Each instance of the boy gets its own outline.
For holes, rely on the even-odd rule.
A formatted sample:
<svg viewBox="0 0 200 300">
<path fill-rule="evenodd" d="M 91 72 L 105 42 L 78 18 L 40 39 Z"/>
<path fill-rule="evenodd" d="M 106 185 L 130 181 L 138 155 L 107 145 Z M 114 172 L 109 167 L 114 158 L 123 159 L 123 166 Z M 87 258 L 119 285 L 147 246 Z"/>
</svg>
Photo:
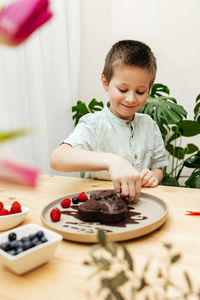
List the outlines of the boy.
<svg viewBox="0 0 200 300">
<path fill-rule="evenodd" d="M 145 104 L 148 96 L 149 91 L 154 81 L 156 73 L 156 59 L 148 46 L 138 41 L 128 40 L 124 40 L 114 44 L 106 57 L 104 68 L 101 78 L 103 86 L 109 97 L 109 101 L 106 107 L 101 111 L 83 116 L 72 133 L 53 153 L 51 157 L 51 167 L 57 171 L 68 172 L 87 172 L 82 175 L 86 178 L 101 179 L 112 179 L 114 190 L 129 198 L 130 201 L 137 202 L 142 187 L 155 187 L 162 181 L 163 175 L 161 168 L 167 165 L 167 159 L 163 142 L 158 126 L 148 115 L 137 113 Z"/>
</svg>

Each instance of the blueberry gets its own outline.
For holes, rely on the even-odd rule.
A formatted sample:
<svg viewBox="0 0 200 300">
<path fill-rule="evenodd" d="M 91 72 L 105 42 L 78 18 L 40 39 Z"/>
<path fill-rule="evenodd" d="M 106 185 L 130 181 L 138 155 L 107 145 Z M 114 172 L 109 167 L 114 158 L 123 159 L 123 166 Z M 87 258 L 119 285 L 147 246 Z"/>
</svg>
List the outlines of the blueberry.
<svg viewBox="0 0 200 300">
<path fill-rule="evenodd" d="M 7 251 L 11 250 L 11 247 L 9 242 L 5 242 L 1 244 L 0 247 L 2 250 Z"/>
<path fill-rule="evenodd" d="M 40 245 L 41 244 L 43 243 L 39 240 L 38 241 L 35 245 L 36 246 Z"/>
<path fill-rule="evenodd" d="M 15 246 L 16 246 L 16 249 L 24 247 L 23 246 L 23 242 L 19 240 L 18 240 Z"/>
<path fill-rule="evenodd" d="M 24 251 L 22 247 L 19 247 L 16 251 L 16 255 L 22 253 Z"/>
<path fill-rule="evenodd" d="M 36 236 L 36 234 L 30 234 L 28 237 L 29 240 L 33 240 Z"/>
<path fill-rule="evenodd" d="M 93 197 L 96 196 L 96 193 L 91 193 L 90 196 L 91 199 Z"/>
<path fill-rule="evenodd" d="M 23 243 L 23 249 L 26 250 L 30 249 L 32 246 L 32 245 L 31 241 L 27 240 Z"/>
<path fill-rule="evenodd" d="M 74 204 L 78 204 L 79 203 L 79 199 L 77 197 L 73 197 L 72 200 L 73 205 Z"/>
<path fill-rule="evenodd" d="M 16 233 L 12 232 L 8 235 L 8 240 L 11 241 L 12 241 L 16 240 L 17 236 Z"/>
<path fill-rule="evenodd" d="M 12 250 L 16 250 L 18 247 L 18 242 L 19 241 L 15 240 L 10 242 L 10 246 Z"/>
<path fill-rule="evenodd" d="M 40 243 L 40 239 L 39 241 L 38 237 L 35 237 L 32 241 L 32 245 L 33 247 L 39 244 L 37 243 Z"/>
<path fill-rule="evenodd" d="M 11 255 L 16 255 L 16 251 L 13 249 L 11 250 L 10 250 L 6 253 L 9 253 Z"/>
<path fill-rule="evenodd" d="M 43 231 L 39 231 L 36 233 L 36 238 L 37 236 L 40 240 L 44 235 L 44 232 Z"/>
<path fill-rule="evenodd" d="M 23 243 L 27 241 L 29 241 L 29 237 L 22 237 L 21 240 Z"/>
<path fill-rule="evenodd" d="M 44 235 L 40 240 L 42 243 L 47 242 L 48 241 Z"/>
</svg>

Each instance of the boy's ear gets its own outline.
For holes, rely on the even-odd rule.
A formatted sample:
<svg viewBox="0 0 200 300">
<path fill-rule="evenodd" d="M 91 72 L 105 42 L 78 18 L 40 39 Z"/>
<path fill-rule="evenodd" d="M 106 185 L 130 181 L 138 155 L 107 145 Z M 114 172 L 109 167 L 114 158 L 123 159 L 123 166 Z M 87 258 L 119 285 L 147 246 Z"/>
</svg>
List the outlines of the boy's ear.
<svg viewBox="0 0 200 300">
<path fill-rule="evenodd" d="M 101 75 L 101 80 L 104 88 L 107 93 L 108 90 L 108 83 L 106 78 L 104 74 Z"/>
</svg>

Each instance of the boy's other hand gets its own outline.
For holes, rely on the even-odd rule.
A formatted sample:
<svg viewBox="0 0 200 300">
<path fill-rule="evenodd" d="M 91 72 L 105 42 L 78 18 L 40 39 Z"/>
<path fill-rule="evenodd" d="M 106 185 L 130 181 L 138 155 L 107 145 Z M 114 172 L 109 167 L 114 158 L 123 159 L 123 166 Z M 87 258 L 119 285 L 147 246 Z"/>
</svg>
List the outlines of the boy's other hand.
<svg viewBox="0 0 200 300">
<path fill-rule="evenodd" d="M 113 155 L 109 162 L 109 165 L 108 170 L 110 174 L 111 179 L 113 183 L 114 190 L 119 193 L 123 196 L 127 197 L 132 202 L 136 203 L 140 195 L 141 191 L 141 180 L 140 175 L 134 167 L 126 160 L 122 158 L 117 155 Z"/>
<path fill-rule="evenodd" d="M 148 169 L 143 169 L 140 173 L 141 182 L 141 186 L 144 187 L 156 187 L 158 184 L 158 180 L 154 175 L 152 171 Z"/>
</svg>

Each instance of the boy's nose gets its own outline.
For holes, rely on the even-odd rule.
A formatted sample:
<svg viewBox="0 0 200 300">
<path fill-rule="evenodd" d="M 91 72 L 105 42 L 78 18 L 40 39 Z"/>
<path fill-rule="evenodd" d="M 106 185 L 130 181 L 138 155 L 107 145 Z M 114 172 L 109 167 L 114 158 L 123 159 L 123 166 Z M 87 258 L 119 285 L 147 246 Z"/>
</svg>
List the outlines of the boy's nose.
<svg viewBox="0 0 200 300">
<path fill-rule="evenodd" d="M 130 92 L 131 93 L 126 94 L 126 96 L 125 100 L 130 103 L 135 103 L 136 101 L 134 93 Z"/>
</svg>

